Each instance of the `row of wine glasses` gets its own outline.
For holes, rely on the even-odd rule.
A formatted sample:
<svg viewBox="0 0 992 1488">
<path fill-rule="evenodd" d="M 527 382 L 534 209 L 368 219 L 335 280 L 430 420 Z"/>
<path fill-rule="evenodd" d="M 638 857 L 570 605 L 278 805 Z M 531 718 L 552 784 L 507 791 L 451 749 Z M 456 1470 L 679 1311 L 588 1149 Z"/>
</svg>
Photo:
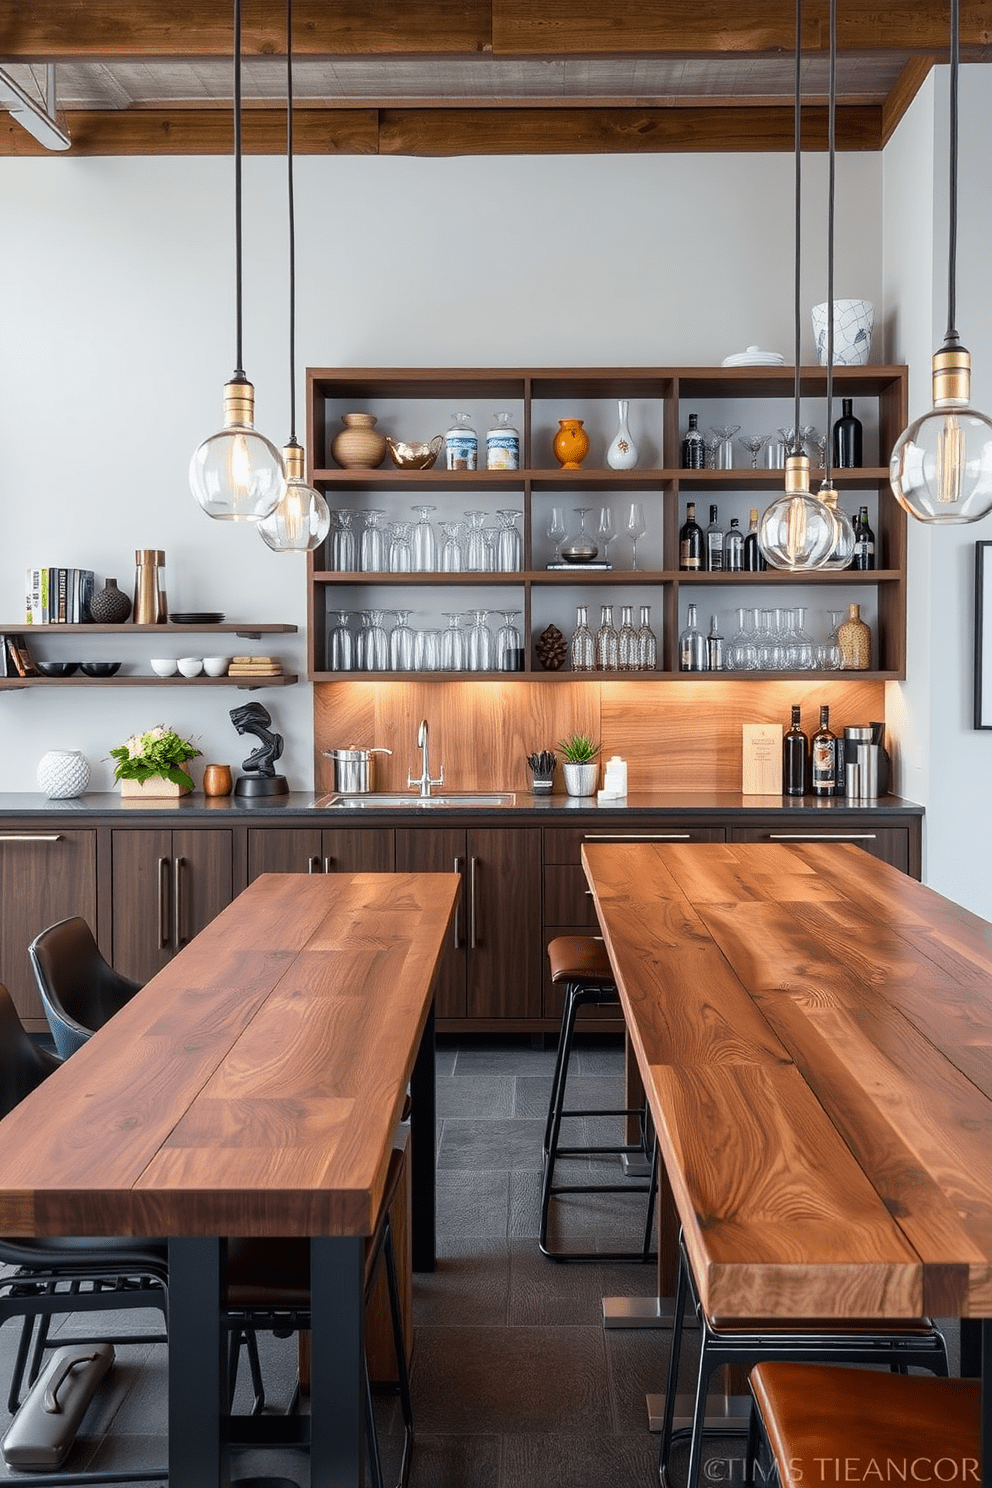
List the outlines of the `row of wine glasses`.
<svg viewBox="0 0 992 1488">
<path fill-rule="evenodd" d="M 414 628 L 409 624 L 412 609 L 336 611 L 337 620 L 328 633 L 328 664 L 331 671 L 396 671 L 411 672 L 452 671 L 517 671 L 523 669 L 524 648 L 517 620 L 520 610 L 443 612 L 447 628 Z M 503 623 L 495 631 L 487 622 L 492 613 L 501 614 Z M 354 619 L 358 620 L 357 630 L 351 627 Z"/>
<path fill-rule="evenodd" d="M 579 672 L 604 671 L 654 671 L 657 667 L 657 639 L 650 625 L 650 606 L 640 606 L 639 626 L 634 626 L 632 605 L 622 605 L 619 629 L 615 626 L 613 604 L 602 605 L 600 624 L 594 635 L 589 628 L 587 606 L 577 606 L 576 626 L 569 643 L 569 654 L 572 670 Z"/>
<path fill-rule="evenodd" d="M 330 568 L 337 572 L 519 572 L 523 565 L 523 542 L 518 524 L 522 511 L 498 510 L 496 527 L 487 525 L 488 512 L 475 510 L 464 513 L 464 520 L 440 522 L 440 536 L 431 520 L 435 505 L 412 506 L 418 521 L 394 521 L 383 527 L 384 510 L 332 510 L 329 543 Z"/>
<path fill-rule="evenodd" d="M 573 508 L 574 515 L 579 518 L 578 533 L 567 541 L 569 531 L 564 507 L 556 505 L 552 507 L 546 534 L 555 545 L 554 564 L 559 565 L 566 561 L 575 566 L 597 560 L 610 565 L 609 545 L 618 534 L 612 508 L 604 505 L 600 510 L 597 531 L 599 542 L 587 531 L 586 519 L 593 508 Z M 636 571 L 636 542 L 647 531 L 642 502 L 630 503 L 624 530 L 631 541 L 631 570 Z"/>
<path fill-rule="evenodd" d="M 837 631 L 845 612 L 841 610 L 829 610 L 830 630 L 819 639 L 810 635 L 806 623 L 806 607 L 764 609 L 739 607 L 736 612 L 737 628 L 728 638 L 721 634 L 718 616 L 712 615 L 709 634 L 698 645 L 680 646 L 680 655 L 695 655 L 708 658 L 707 665 L 692 669 L 713 669 L 743 671 L 834 671 L 843 668 L 843 656 Z M 683 631 L 682 638 L 688 637 L 688 631 Z"/>
<path fill-rule="evenodd" d="M 706 468 L 724 470 L 734 468 L 734 436 L 738 434 L 737 443 L 747 454 L 746 468 L 758 469 L 761 455 L 765 449 L 764 468 L 780 468 L 784 466 L 786 455 L 791 452 L 807 452 L 812 462 L 815 451 L 818 458 L 817 468 L 824 469 L 827 437 L 813 426 L 779 428 L 777 440 L 772 434 L 739 434 L 740 425 L 727 426 L 711 426 L 711 437 L 705 439 Z"/>
</svg>

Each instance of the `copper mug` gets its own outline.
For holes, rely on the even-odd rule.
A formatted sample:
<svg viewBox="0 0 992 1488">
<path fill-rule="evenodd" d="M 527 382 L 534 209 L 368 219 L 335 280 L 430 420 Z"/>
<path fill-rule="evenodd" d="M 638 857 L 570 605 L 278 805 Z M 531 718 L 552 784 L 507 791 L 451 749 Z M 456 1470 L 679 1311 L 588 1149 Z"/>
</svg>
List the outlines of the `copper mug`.
<svg viewBox="0 0 992 1488">
<path fill-rule="evenodd" d="M 211 763 L 204 768 L 203 779 L 203 788 L 205 796 L 220 797 L 230 795 L 233 788 L 233 780 L 231 768 L 228 764 Z"/>
</svg>

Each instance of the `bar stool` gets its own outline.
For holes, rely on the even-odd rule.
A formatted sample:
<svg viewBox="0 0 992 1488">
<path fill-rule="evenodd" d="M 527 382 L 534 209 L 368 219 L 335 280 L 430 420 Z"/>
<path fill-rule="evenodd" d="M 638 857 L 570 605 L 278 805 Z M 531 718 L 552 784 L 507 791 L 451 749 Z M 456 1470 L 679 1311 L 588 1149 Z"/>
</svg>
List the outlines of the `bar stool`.
<svg viewBox="0 0 992 1488">
<path fill-rule="evenodd" d="M 646 1108 L 566 1109 L 564 1103 L 576 1018 L 582 1006 L 620 1006 L 619 996 L 603 940 L 589 936 L 560 936 L 549 943 L 548 952 L 553 983 L 564 987 L 564 1005 L 544 1138 L 544 1155 L 539 1242 L 542 1253 L 559 1261 L 591 1261 L 628 1260 L 645 1262 L 654 1258 L 650 1247 L 657 1172 L 657 1149 L 653 1153 L 652 1174 L 647 1184 L 621 1183 L 555 1184 L 555 1170 L 558 1159 L 608 1155 L 646 1155 L 649 1149 L 648 1118 Z M 636 1252 L 587 1252 L 551 1250 L 547 1241 L 551 1199 L 563 1194 L 644 1192 L 650 1194 L 642 1248 Z M 570 1146 L 561 1145 L 561 1120 L 587 1117 L 636 1117 L 639 1123 L 640 1137 L 637 1142 L 608 1145 Z"/>
<path fill-rule="evenodd" d="M 977 1380 L 873 1373 L 868 1380 L 863 1370 L 821 1365 L 775 1362 L 758 1364 L 749 1375 L 755 1405 L 752 1411 L 747 1464 L 747 1480 L 752 1483 L 759 1419 L 767 1437 L 783 1488 L 816 1488 L 839 1482 L 920 1481 L 978 1482 L 981 1477 L 981 1383 Z"/>
<path fill-rule="evenodd" d="M 792 1363 L 884 1365 L 903 1374 L 909 1366 L 926 1369 L 938 1377 L 949 1374 L 944 1337 L 930 1320 L 760 1319 L 743 1324 L 710 1317 L 701 1305 L 683 1240 L 680 1236 L 680 1258 L 659 1458 L 661 1483 L 670 1483 L 669 1460 L 674 1439 L 689 1436 L 690 1446 L 686 1488 L 695 1488 L 699 1478 L 709 1382 L 714 1371 L 722 1365 L 755 1365 L 767 1360 L 787 1360 Z M 689 1428 L 673 1429 L 685 1305 L 689 1298 L 700 1328 L 700 1354 L 692 1422 Z M 717 1427 L 714 1433 L 726 1436 L 734 1433 Z M 872 1388 L 879 1375 L 872 1375 Z"/>
</svg>

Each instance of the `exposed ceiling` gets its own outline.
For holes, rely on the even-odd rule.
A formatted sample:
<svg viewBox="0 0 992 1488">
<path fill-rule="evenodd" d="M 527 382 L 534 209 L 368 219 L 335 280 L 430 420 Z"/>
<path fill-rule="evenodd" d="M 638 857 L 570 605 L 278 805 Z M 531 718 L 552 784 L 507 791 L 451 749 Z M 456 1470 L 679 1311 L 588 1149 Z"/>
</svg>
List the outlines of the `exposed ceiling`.
<svg viewBox="0 0 992 1488">
<path fill-rule="evenodd" d="M 794 0 L 392 0 L 294 0 L 295 146 L 300 153 L 459 154 L 793 149 Z M 76 154 L 228 154 L 231 148 L 232 0 L 45 0 L 37 4 L 7 3 L 0 18 L 0 66 L 30 94 L 45 102 L 47 64 L 55 62 L 58 106 Z M 838 148 L 881 149 L 935 61 L 947 58 L 947 0 L 876 0 L 869 10 L 856 0 L 838 0 Z M 285 0 L 243 0 L 243 90 L 247 152 L 280 152 L 285 146 Z M 826 145 L 827 0 L 805 0 L 803 48 L 804 145 L 812 150 Z M 992 0 L 961 0 L 962 58 L 992 61 Z M 0 154 L 35 155 L 46 152 L 11 119 L 0 113 Z"/>
</svg>

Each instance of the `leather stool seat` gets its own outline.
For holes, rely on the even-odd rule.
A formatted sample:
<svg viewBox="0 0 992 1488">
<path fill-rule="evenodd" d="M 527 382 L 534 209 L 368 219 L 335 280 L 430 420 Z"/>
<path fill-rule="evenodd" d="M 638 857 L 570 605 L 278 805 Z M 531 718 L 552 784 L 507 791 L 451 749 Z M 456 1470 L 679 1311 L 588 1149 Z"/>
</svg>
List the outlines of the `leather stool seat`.
<svg viewBox="0 0 992 1488">
<path fill-rule="evenodd" d="M 614 1000 L 619 1000 L 610 961 L 603 940 L 590 936 L 569 936 L 556 937 L 548 946 L 548 952 L 552 981 L 557 984 L 564 981 L 577 980 L 590 983 L 602 982 L 604 991 Z"/>
<path fill-rule="evenodd" d="M 820 1488 L 828 1483 L 915 1481 L 981 1482 L 980 1387 L 979 1381 L 865 1372 L 855 1368 L 770 1361 L 756 1366 L 749 1377 L 757 1411 L 773 1453 L 783 1488 Z"/>
</svg>

